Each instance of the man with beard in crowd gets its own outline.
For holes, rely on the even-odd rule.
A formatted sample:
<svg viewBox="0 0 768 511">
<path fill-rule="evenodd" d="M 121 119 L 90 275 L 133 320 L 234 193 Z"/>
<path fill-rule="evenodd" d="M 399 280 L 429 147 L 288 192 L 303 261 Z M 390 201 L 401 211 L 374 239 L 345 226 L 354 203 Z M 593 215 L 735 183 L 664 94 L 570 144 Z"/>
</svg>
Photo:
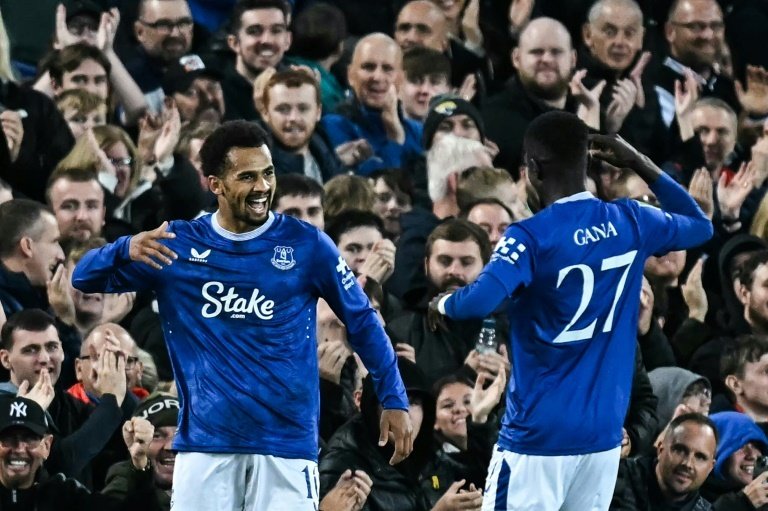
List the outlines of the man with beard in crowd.
<svg viewBox="0 0 768 511">
<path fill-rule="evenodd" d="M 166 96 L 172 96 L 175 104 L 179 111 L 181 121 L 186 123 L 191 122 L 206 122 L 219 123 L 224 115 L 224 99 L 218 73 L 208 69 L 198 55 L 190 54 L 182 57 L 169 66 L 162 81 L 163 91 Z"/>
<path fill-rule="evenodd" d="M 56 218 L 62 240 L 72 240 L 82 242 L 100 235 L 105 222 L 104 192 L 96 176 L 91 172 L 78 169 L 64 169 L 54 172 L 49 180 L 46 190 L 46 199 Z"/>
<path fill-rule="evenodd" d="M 278 72 L 270 78 L 264 90 L 263 101 L 265 112 L 265 121 L 274 139 L 272 147 L 272 155 L 278 175 L 285 173 L 301 174 L 311 178 L 322 184 L 336 175 L 343 173 L 344 169 L 335 152 L 315 130 L 321 116 L 320 88 L 314 77 L 302 70 L 287 70 Z"/>
<path fill-rule="evenodd" d="M 509 365 L 504 356 L 497 353 L 479 356 L 473 349 L 483 321 L 451 321 L 446 329 L 432 331 L 428 325 L 426 307 L 429 299 L 441 293 L 459 288 L 474 281 L 490 257 L 491 247 L 487 234 L 479 227 L 465 220 L 451 219 L 437 226 L 427 239 L 424 263 L 429 290 L 418 310 L 408 312 L 390 322 L 388 327 L 396 340 L 412 345 L 415 350 L 417 364 L 424 371 L 429 382 L 433 383 L 442 377 L 455 372 L 467 364 L 475 371 L 480 364 L 496 375 L 500 367 Z M 500 338 L 503 332 L 497 334 Z"/>
</svg>

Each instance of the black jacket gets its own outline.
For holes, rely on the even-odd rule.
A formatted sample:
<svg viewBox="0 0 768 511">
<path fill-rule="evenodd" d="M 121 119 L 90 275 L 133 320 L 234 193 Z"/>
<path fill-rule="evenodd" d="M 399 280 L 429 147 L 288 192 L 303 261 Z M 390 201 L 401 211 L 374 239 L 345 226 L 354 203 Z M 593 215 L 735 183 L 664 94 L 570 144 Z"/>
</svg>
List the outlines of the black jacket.
<svg viewBox="0 0 768 511">
<path fill-rule="evenodd" d="M 54 102 L 44 95 L 34 90 L 25 88 L 13 83 L 0 81 L 0 104 L 6 109 L 26 112 L 26 116 L 22 120 L 24 131 L 21 147 L 17 160 L 9 165 L 0 165 L 0 177 L 10 184 L 13 189 L 27 197 L 45 203 L 45 189 L 48 178 L 60 160 L 70 151 L 74 144 L 74 139 L 65 121 L 56 108 Z"/>
<path fill-rule="evenodd" d="M 528 94 L 517 79 L 512 79 L 504 91 L 488 99 L 481 112 L 484 121 L 486 136 L 498 145 L 500 151 L 494 161 L 496 166 L 508 170 L 516 179 L 522 160 L 522 147 L 524 135 L 528 126 L 535 118 L 544 113 L 555 109 L 539 101 Z M 569 94 L 564 110 L 575 113 L 577 104 Z"/>
<path fill-rule="evenodd" d="M 643 361 L 643 356 L 638 346 L 635 358 L 635 363 L 629 407 L 625 418 L 624 425 L 631 442 L 631 448 L 630 455 L 649 452 L 655 439 L 658 427 L 658 417 L 656 412 L 658 399 L 655 395 Z"/>
<path fill-rule="evenodd" d="M 699 495 L 698 491 L 690 495 L 683 503 L 679 503 L 674 507 L 664 501 L 659 487 L 655 472 L 656 460 L 650 457 L 641 457 L 621 460 L 614 494 L 609 510 L 614 511 L 673 511 L 712 511 L 712 505 Z"/>
<path fill-rule="evenodd" d="M 338 158 L 334 150 L 318 133 L 314 133 L 310 138 L 309 147 L 309 152 L 316 162 L 320 170 L 322 177 L 324 183 L 333 177 L 345 172 L 344 166 Z M 288 174 L 299 174 L 304 175 L 304 155 L 292 153 L 273 137 L 273 141 L 271 150 L 273 162 L 278 176 Z"/>
<path fill-rule="evenodd" d="M 386 290 L 403 301 L 404 308 L 413 308 L 422 300 L 426 293 L 427 281 L 424 270 L 425 246 L 426 241 L 432 230 L 440 224 L 441 220 L 436 217 L 431 210 L 421 207 L 416 207 L 411 211 L 401 215 L 401 235 L 398 241 L 395 259 L 395 271 L 385 284 Z"/>
<path fill-rule="evenodd" d="M 12 272 L 0 262 L 0 302 L 7 318 L 13 314 L 24 309 L 37 308 L 48 311 L 49 306 L 46 289 L 42 288 L 34 287 L 23 273 Z"/>
<path fill-rule="evenodd" d="M 48 478 L 42 470 L 38 475 L 38 480 L 31 488 L 11 490 L 0 485 L 0 508 L 4 511 L 111 511 L 137 509 L 125 504 L 119 499 L 97 493 L 91 493 L 75 479 L 68 479 L 62 473 Z M 151 487 L 151 471 L 142 472 L 138 488 Z"/>
</svg>

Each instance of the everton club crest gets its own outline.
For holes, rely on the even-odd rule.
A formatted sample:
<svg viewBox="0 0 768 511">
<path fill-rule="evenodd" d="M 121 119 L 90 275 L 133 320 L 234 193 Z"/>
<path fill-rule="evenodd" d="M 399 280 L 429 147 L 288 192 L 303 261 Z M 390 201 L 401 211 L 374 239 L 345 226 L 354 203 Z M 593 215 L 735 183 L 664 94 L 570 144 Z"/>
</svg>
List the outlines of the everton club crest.
<svg viewBox="0 0 768 511">
<path fill-rule="evenodd" d="M 281 270 L 288 270 L 295 266 L 296 262 L 293 256 L 293 247 L 277 246 L 274 250 L 274 254 L 271 262 L 273 266 Z"/>
</svg>

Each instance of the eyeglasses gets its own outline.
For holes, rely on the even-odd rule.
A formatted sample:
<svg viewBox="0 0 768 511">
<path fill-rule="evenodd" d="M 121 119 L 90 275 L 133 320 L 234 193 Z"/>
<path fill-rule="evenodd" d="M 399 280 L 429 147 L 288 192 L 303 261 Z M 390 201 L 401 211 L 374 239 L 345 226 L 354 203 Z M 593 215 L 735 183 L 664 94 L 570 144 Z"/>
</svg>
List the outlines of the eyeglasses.
<svg viewBox="0 0 768 511">
<path fill-rule="evenodd" d="M 109 158 L 109 160 L 114 166 L 118 167 L 122 166 L 123 167 L 130 167 L 133 161 L 133 158 L 129 157 L 125 157 L 127 158 Z"/>
<path fill-rule="evenodd" d="M 139 357 L 133 356 L 129 356 L 131 357 L 126 357 L 126 368 L 130 369 L 130 368 L 134 367 L 139 360 Z M 87 355 L 78 357 L 81 360 L 92 360 L 96 361 L 90 355 Z"/>
<path fill-rule="evenodd" d="M 193 20 L 190 18 L 182 18 L 176 20 L 164 19 L 160 19 L 154 22 L 148 22 L 143 20 L 139 20 L 140 23 L 159 32 L 168 34 L 172 32 L 174 28 L 178 28 L 181 31 L 185 31 L 190 30 L 193 26 Z"/>
<path fill-rule="evenodd" d="M 16 431 L 18 432 L 5 433 L 0 436 L 0 444 L 3 448 L 12 449 L 17 447 L 23 442 L 29 449 L 34 449 L 42 442 L 42 437 L 37 435 L 30 431 Z"/>
<path fill-rule="evenodd" d="M 673 25 L 679 26 L 687 29 L 694 33 L 699 34 L 704 32 L 708 28 L 712 30 L 713 32 L 718 33 L 724 31 L 724 23 L 721 21 L 714 21 L 709 23 L 703 22 L 690 22 L 686 23 L 676 22 L 672 22 Z"/>
</svg>

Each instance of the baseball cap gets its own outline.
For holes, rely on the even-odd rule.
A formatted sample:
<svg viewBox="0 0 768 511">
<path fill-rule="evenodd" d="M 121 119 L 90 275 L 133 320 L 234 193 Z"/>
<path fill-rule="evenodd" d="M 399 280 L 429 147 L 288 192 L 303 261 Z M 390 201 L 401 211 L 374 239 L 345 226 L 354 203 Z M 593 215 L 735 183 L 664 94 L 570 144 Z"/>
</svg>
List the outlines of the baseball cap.
<svg viewBox="0 0 768 511">
<path fill-rule="evenodd" d="M 197 54 L 190 54 L 182 57 L 169 65 L 163 78 L 162 83 L 162 89 L 166 95 L 171 95 L 177 92 L 183 92 L 189 89 L 194 80 L 200 77 L 206 77 L 217 81 L 221 79 L 218 73 L 206 67 L 202 59 Z"/>
<path fill-rule="evenodd" d="M 107 10 L 103 3 L 97 0 L 65 0 L 64 5 L 66 9 L 67 16 L 66 14 L 67 21 L 76 16 L 81 15 L 88 15 L 92 16 L 98 20 L 103 12 Z"/>
<path fill-rule="evenodd" d="M 434 136 L 441 121 L 447 118 L 460 114 L 464 114 L 472 118 L 476 125 L 480 134 L 481 140 L 485 141 L 485 130 L 483 120 L 479 111 L 469 102 L 455 95 L 441 95 L 434 98 L 430 101 L 430 109 L 424 122 L 422 143 L 426 149 L 430 149 Z"/>
<path fill-rule="evenodd" d="M 179 401 L 176 397 L 158 393 L 150 395 L 138 405 L 133 415 L 148 420 L 154 427 L 177 426 L 179 407 Z"/>
<path fill-rule="evenodd" d="M 32 400 L 7 394 L 0 396 L 0 433 L 11 427 L 23 427 L 41 436 L 47 433 L 49 429 L 49 422 L 44 411 L 41 406 Z"/>
</svg>

